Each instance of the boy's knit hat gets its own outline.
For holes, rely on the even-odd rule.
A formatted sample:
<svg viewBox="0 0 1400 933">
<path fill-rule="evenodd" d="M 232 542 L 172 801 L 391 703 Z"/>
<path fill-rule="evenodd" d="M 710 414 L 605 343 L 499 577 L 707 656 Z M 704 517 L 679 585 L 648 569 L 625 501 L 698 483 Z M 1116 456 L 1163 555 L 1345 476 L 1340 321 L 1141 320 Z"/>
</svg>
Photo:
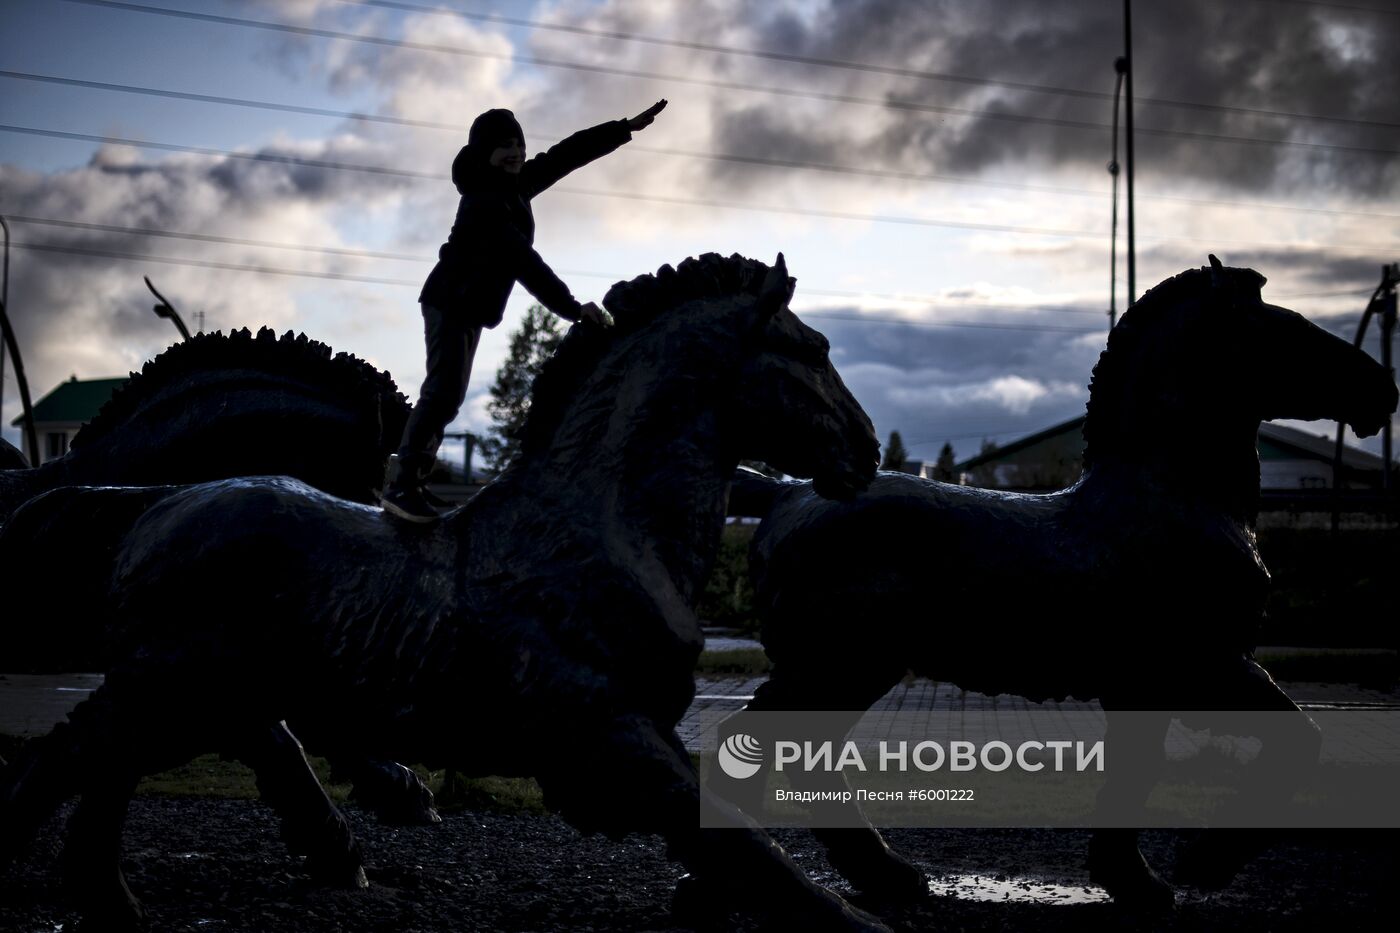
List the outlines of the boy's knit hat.
<svg viewBox="0 0 1400 933">
<path fill-rule="evenodd" d="M 525 141 L 522 128 L 509 109 L 491 109 L 476 118 L 471 126 L 467 145 L 460 150 L 452 165 L 452 175 L 454 183 L 460 192 L 465 193 L 467 187 L 472 184 L 472 177 L 485 178 L 490 154 L 506 139 L 514 137 L 524 146 Z"/>
<path fill-rule="evenodd" d="M 501 142 L 512 137 L 518 139 L 523 147 L 525 141 L 521 127 L 511 111 L 507 109 L 491 109 L 476 118 L 470 129 L 468 143 L 470 148 L 483 150 L 488 156 L 490 151 L 500 146 Z"/>
</svg>

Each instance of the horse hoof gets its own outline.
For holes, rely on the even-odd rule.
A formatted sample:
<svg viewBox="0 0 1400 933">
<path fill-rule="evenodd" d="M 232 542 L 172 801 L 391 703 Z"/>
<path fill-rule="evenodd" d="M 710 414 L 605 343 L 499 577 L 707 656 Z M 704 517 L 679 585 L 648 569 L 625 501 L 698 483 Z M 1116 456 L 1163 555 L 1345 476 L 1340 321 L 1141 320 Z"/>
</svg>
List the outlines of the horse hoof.
<svg viewBox="0 0 1400 933">
<path fill-rule="evenodd" d="M 133 898 L 109 909 L 97 910 L 89 908 L 85 911 L 75 929 L 76 933 L 142 933 L 150 929 L 150 918 L 143 906 Z"/>
<path fill-rule="evenodd" d="M 692 874 L 686 874 L 677 881 L 671 904 L 672 919 L 679 925 L 699 929 L 719 929 L 726 926 L 727 912 L 722 905 L 723 899 L 715 896 L 711 886 L 706 884 Z"/>
<path fill-rule="evenodd" d="M 828 852 L 829 859 L 836 870 L 859 892 L 877 900 L 900 902 L 916 901 L 929 896 L 929 882 L 922 870 L 894 852 L 887 849 L 877 858 L 864 858 L 857 860 L 845 860 Z"/>
<path fill-rule="evenodd" d="M 424 806 L 409 810 L 398 808 L 380 810 L 376 812 L 376 818 L 381 824 L 399 826 L 418 826 L 441 824 L 442 819 L 434 806 Z"/>
<path fill-rule="evenodd" d="M 1231 831 L 1205 832 L 1184 848 L 1178 856 L 1172 877 L 1177 883 L 1208 890 L 1219 890 L 1227 887 L 1262 846 L 1251 845 Z"/>
<path fill-rule="evenodd" d="M 1167 911 L 1175 908 L 1175 891 L 1145 860 L 1138 849 L 1135 840 L 1129 845 L 1124 845 L 1114 837 L 1097 837 L 1090 842 L 1089 853 L 1090 880 L 1104 888 L 1116 904 L 1127 909 L 1137 911 Z"/>
<path fill-rule="evenodd" d="M 826 931 L 833 933 L 892 933 L 891 929 L 873 915 L 856 907 L 834 894 L 830 894 L 834 909 L 813 916 L 800 926 L 805 930 Z"/>
<path fill-rule="evenodd" d="M 1090 870 L 1090 880 L 1104 888 L 1116 905 L 1130 910 L 1152 912 L 1170 911 L 1175 908 L 1175 894 L 1173 888 L 1154 870 L 1144 862 L 1140 868 L 1134 866 L 1125 870 Z"/>
<path fill-rule="evenodd" d="M 369 883 L 362 865 L 358 860 L 348 861 L 342 855 L 337 857 L 323 858 L 308 856 L 305 863 L 305 870 L 315 884 L 325 887 L 355 890 L 368 888 Z"/>
</svg>

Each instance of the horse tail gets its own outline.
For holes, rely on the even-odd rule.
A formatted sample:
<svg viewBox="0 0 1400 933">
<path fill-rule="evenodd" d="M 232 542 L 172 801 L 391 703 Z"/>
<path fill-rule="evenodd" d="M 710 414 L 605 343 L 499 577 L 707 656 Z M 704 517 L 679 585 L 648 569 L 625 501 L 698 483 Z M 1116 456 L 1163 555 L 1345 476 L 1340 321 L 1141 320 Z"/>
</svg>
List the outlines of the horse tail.
<svg viewBox="0 0 1400 933">
<path fill-rule="evenodd" d="M 148 509 L 180 488 L 168 487 L 61 487 L 39 495 L 20 507 L 0 531 L 0 573 L 12 588 L 25 587 L 35 594 L 51 594 L 62 600 L 57 612 L 42 620 L 17 621 L 0 627 L 0 670 L 12 672 L 41 672 L 105 670 L 109 659 L 111 613 L 106 604 L 112 582 L 114 559 L 127 532 Z"/>
<path fill-rule="evenodd" d="M 772 478 L 749 468 L 741 466 L 736 470 L 730 486 L 727 515 L 733 517 L 764 518 L 769 514 L 781 493 L 793 484 Z"/>
</svg>

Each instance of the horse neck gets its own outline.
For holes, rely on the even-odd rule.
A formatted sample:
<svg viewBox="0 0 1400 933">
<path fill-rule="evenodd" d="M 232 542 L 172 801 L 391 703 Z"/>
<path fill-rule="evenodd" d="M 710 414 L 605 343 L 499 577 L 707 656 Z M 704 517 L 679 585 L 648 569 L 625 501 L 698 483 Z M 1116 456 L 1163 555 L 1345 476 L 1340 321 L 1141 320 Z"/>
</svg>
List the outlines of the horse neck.
<svg viewBox="0 0 1400 933">
<path fill-rule="evenodd" d="M 694 606 L 717 551 L 725 515 L 727 490 L 739 457 L 726 451 L 714 401 L 722 392 L 712 368 L 680 363 L 681 373 L 670 366 L 623 366 L 597 372 L 579 391 L 546 450 L 523 453 L 504 478 L 515 487 L 514 494 L 530 496 L 553 513 L 549 519 L 591 529 L 597 546 L 606 550 L 608 559 L 641 575 L 664 574 L 687 606 Z"/>
<path fill-rule="evenodd" d="M 1197 417 L 1178 412 L 1133 415 L 1133 406 L 1122 406 L 1103 423 L 1105 412 L 1095 413 L 1092 405 L 1085 426 L 1085 438 L 1092 438 L 1085 452 L 1086 469 L 1080 488 L 1084 496 L 1114 503 L 1114 508 L 1180 512 L 1182 516 L 1221 515 L 1252 530 L 1257 517 L 1260 482 L 1257 437 L 1260 421 L 1241 417 L 1231 421 L 1212 411 Z"/>
</svg>

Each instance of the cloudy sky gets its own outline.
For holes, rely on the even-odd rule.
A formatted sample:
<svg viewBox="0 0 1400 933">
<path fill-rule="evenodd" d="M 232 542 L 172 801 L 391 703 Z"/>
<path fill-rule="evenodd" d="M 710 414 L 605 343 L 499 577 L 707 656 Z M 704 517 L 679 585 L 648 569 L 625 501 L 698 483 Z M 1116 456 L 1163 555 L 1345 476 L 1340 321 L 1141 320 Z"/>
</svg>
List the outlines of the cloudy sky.
<svg viewBox="0 0 1400 933">
<path fill-rule="evenodd" d="M 654 126 L 536 200 L 537 247 L 582 300 L 600 299 L 611 283 L 708 250 L 770 259 L 781 249 L 799 282 L 794 308 L 831 338 L 837 364 L 884 437 L 897 428 L 915 457 L 932 458 L 950 440 L 961 458 L 1080 413 L 1108 324 L 1113 59 L 1124 51 L 1119 0 L 830 0 L 563 0 L 556 2 L 333 0 L 0 0 L 0 210 L 11 222 L 10 311 L 36 398 L 65 378 L 122 375 L 169 344 L 175 330 L 150 313 L 147 274 L 193 326 L 295 329 L 388 369 L 411 396 L 423 375 L 422 331 L 415 298 L 457 207 L 447 171 L 473 117 L 489 107 L 512 107 L 536 152 L 578 128 L 635 114 L 663 96 L 671 102 Z M 1265 297 L 1303 312 L 1350 338 L 1383 264 L 1400 260 L 1400 2 L 1277 0 L 1138 2 L 1134 13 L 1139 291 L 1214 254 L 1269 276 Z M 459 428 L 484 430 L 486 393 L 528 296 L 518 287 L 502 327 L 485 335 Z M 3 436 L 17 444 L 18 393 L 6 362 Z"/>
</svg>

